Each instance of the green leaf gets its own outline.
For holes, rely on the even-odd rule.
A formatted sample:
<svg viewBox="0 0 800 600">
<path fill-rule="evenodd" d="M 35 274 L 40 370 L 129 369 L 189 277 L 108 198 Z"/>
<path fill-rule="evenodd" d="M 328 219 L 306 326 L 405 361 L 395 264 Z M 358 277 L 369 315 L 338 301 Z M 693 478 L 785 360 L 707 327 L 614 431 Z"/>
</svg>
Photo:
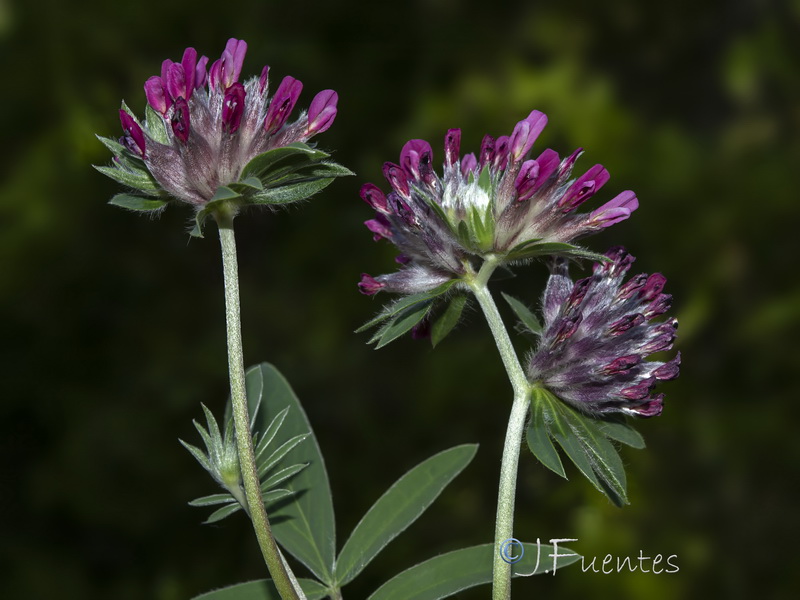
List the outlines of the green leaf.
<svg viewBox="0 0 800 600">
<path fill-rule="evenodd" d="M 477 450 L 477 445 L 461 445 L 439 453 L 416 466 L 398 480 L 370 509 L 358 524 L 345 544 L 336 563 L 335 576 L 341 587 L 356 577 L 371 560 L 391 541 L 419 517 L 444 489 L 473 459 Z"/>
<path fill-rule="evenodd" d="M 440 285 L 428 292 L 423 292 L 407 296 L 385 306 L 383 310 L 372 319 L 357 329 L 354 333 L 360 333 L 395 315 L 405 309 L 418 303 L 429 300 L 444 294 L 452 288 L 458 280 L 453 279 Z"/>
<path fill-rule="evenodd" d="M 275 416 L 268 427 L 267 431 L 261 434 L 261 439 L 256 446 L 254 451 L 257 465 L 262 465 L 262 455 L 271 444 L 282 424 L 288 411 L 288 407 Z M 257 417 L 258 405 L 254 410 L 249 406 L 251 422 L 251 431 L 255 430 L 255 417 Z M 228 419 L 231 406 L 230 403 L 226 405 L 226 419 Z M 248 389 L 248 400 L 251 393 Z M 261 397 L 260 390 L 257 397 Z"/>
<path fill-rule="evenodd" d="M 206 206 L 212 203 L 224 201 L 237 200 L 235 199 L 241 198 L 241 194 L 227 186 L 220 186 L 216 189 L 214 194 Z"/>
<path fill-rule="evenodd" d="M 615 505 L 620 506 L 627 504 L 626 479 L 624 466 L 614 445 L 609 442 L 603 434 L 592 422 L 591 418 L 571 409 L 564 411 L 572 431 L 581 443 L 585 454 L 589 460 L 595 473 L 602 484 L 598 489 L 609 497 Z"/>
<path fill-rule="evenodd" d="M 348 176 L 353 176 L 355 173 L 342 165 L 332 161 L 321 162 L 313 163 L 310 167 L 302 169 L 302 174 L 305 178 L 310 176 L 317 177 L 332 178 Z"/>
<path fill-rule="evenodd" d="M 219 209 L 223 204 L 230 203 L 236 206 L 243 204 L 243 196 L 237 191 L 227 186 L 220 186 L 215 190 L 215 194 L 212 197 L 195 216 L 195 224 L 189 235 L 193 237 L 203 238 L 202 230 L 207 218 Z"/>
<path fill-rule="evenodd" d="M 533 397 L 531 403 L 531 419 L 527 429 L 527 442 L 530 449 L 533 454 L 542 464 L 562 477 L 566 478 L 563 466 L 559 456 L 550 439 L 548 432 L 548 428 L 545 417 L 545 408 L 539 397 L 538 388 L 533 391 Z"/>
<path fill-rule="evenodd" d="M 236 193 L 244 196 L 250 194 L 263 192 L 264 188 L 260 180 L 254 177 L 247 177 L 245 180 L 229 184 L 228 187 Z"/>
<path fill-rule="evenodd" d="M 289 466 L 278 471 L 265 480 L 261 485 L 263 490 L 267 490 L 288 480 L 307 467 L 308 463 L 300 464 Z"/>
<path fill-rule="evenodd" d="M 134 211 L 145 212 L 153 212 L 161 210 L 169 203 L 166 201 L 125 194 L 117 194 L 108 202 L 110 204 Z"/>
<path fill-rule="evenodd" d="M 367 599 L 370 600 L 436 600 L 449 597 L 465 589 L 488 583 L 492 580 L 492 569 L 494 544 L 485 544 L 446 553 L 421 563 L 399 574 L 384 584 Z M 553 546 L 544 544 L 524 543 L 524 557 L 512 566 L 512 576 L 527 576 L 552 572 L 553 562 L 551 555 L 555 554 Z M 577 561 L 580 557 L 569 549 L 558 546 L 558 555 L 566 554 L 571 556 L 557 558 L 556 568 L 562 568 Z"/>
<path fill-rule="evenodd" d="M 141 128 L 141 124 L 138 119 L 134 112 L 128 107 L 124 100 L 121 103 L 121 109 L 124 110 Z"/>
<path fill-rule="evenodd" d="M 641 434 L 626 422 L 622 421 L 598 420 L 596 424 L 599 430 L 607 437 L 637 449 L 644 449 L 646 446 L 645 441 Z"/>
<path fill-rule="evenodd" d="M 116 156 L 119 156 L 128 153 L 127 149 L 121 144 L 114 139 L 108 138 L 102 136 L 96 135 L 97 139 Z"/>
<path fill-rule="evenodd" d="M 475 240 L 472 235 L 466 221 L 459 221 L 456 229 L 455 233 L 457 237 L 463 246 L 467 247 L 471 247 L 475 244 Z"/>
<path fill-rule="evenodd" d="M 542 326 L 531 310 L 519 300 L 510 295 L 501 292 L 503 297 L 515 313 L 525 327 L 531 332 L 537 335 L 541 335 L 542 331 Z"/>
<path fill-rule="evenodd" d="M 221 494 L 216 494 L 203 497 L 193 500 L 188 503 L 191 506 L 198 507 L 211 506 L 221 504 L 227 504 L 232 502 L 236 502 L 236 499 L 228 493 Z"/>
<path fill-rule="evenodd" d="M 392 320 L 382 327 L 370 341 L 370 343 L 377 341 L 376 349 L 380 349 L 404 334 L 420 322 L 426 317 L 432 306 L 433 301 L 429 300 L 412 306 L 395 316 Z"/>
<path fill-rule="evenodd" d="M 159 143 L 166 145 L 170 143 L 165 123 L 161 115 L 158 113 L 148 104 L 145 109 L 145 119 L 147 131 L 152 138 Z"/>
<path fill-rule="evenodd" d="M 257 402 L 261 403 L 256 425 L 257 430 L 265 431 L 276 414 L 289 406 L 285 420 L 277 434 L 275 443 L 281 444 L 298 435 L 309 434 L 309 438 L 292 449 L 284 459 L 290 464 L 309 463 L 309 465 L 283 486 L 294 494 L 291 499 L 279 502 L 269 510 L 273 533 L 280 544 L 291 554 L 306 566 L 323 582 L 331 584 L 335 553 L 335 531 L 333 507 L 327 473 L 317 441 L 303 408 L 286 379 L 268 362 L 248 369 L 246 376 L 248 395 L 258 393 L 258 398 L 247 398 L 250 406 Z"/>
<path fill-rule="evenodd" d="M 242 509 L 241 505 L 237 502 L 236 502 L 229 505 L 219 509 L 212 513 L 204 522 L 204 524 L 211 524 L 219 521 L 229 516 Z"/>
<path fill-rule="evenodd" d="M 265 505 L 270 503 L 292 495 L 294 493 L 285 489 L 277 489 L 266 491 L 262 489 L 262 497 Z"/>
<path fill-rule="evenodd" d="M 626 482 L 624 467 L 615 447 L 606 438 L 597 426 L 593 424 L 591 418 L 570 407 L 545 390 L 541 389 L 542 405 L 547 414 L 546 418 L 550 426 L 551 434 L 567 455 L 591 483 L 617 506 L 627 505 Z"/>
<path fill-rule="evenodd" d="M 103 143 L 112 153 L 116 159 L 114 167 L 129 171 L 133 173 L 149 173 L 142 158 L 130 151 L 115 140 L 97 135 L 97 139 Z"/>
<path fill-rule="evenodd" d="M 300 434 L 288 440 L 278 448 L 262 463 L 258 465 L 258 474 L 260 478 L 276 465 L 282 459 L 296 446 L 307 438 L 309 434 Z"/>
<path fill-rule="evenodd" d="M 427 206 L 440 218 L 443 223 L 445 223 L 453 234 L 457 236 L 457 232 L 453 229 L 453 225 L 445 211 L 436 199 L 429 193 L 426 193 L 424 190 L 419 192 L 420 197 L 423 198 Z"/>
<path fill-rule="evenodd" d="M 138 190 L 155 197 L 162 190 L 157 182 L 153 179 L 147 171 L 141 169 L 129 170 L 122 169 L 118 167 L 109 167 L 92 165 L 96 170 L 121 184 Z"/>
<path fill-rule="evenodd" d="M 266 579 L 238 584 L 212 591 L 197 596 L 192 600 L 281 600 L 281 596 L 271 580 Z M 317 581 L 309 579 L 299 578 L 298 582 L 308 600 L 320 600 L 329 595 L 328 590 Z"/>
<path fill-rule="evenodd" d="M 469 224 L 472 236 L 479 250 L 483 251 L 487 251 L 492 248 L 494 235 L 494 222 L 490 214 L 489 218 L 484 219 L 486 211 L 481 211 L 478 207 L 473 207 L 469 212 Z"/>
<path fill-rule="evenodd" d="M 328 178 L 314 178 L 302 179 L 295 182 L 275 187 L 268 187 L 263 191 L 253 195 L 249 200 L 251 204 L 286 204 L 301 201 L 307 199 L 325 188 L 334 180 L 329 176 Z"/>
<path fill-rule="evenodd" d="M 195 216 L 195 222 L 193 227 L 190 231 L 190 236 L 200 238 L 204 238 L 202 231 L 204 225 L 206 220 L 211 213 L 211 211 L 206 207 L 197 212 Z"/>
<path fill-rule="evenodd" d="M 454 328 L 460 319 L 462 313 L 468 298 L 464 295 L 457 295 L 449 303 L 447 308 L 443 314 L 433 325 L 431 331 L 431 340 L 433 347 L 439 344 Z"/>
<path fill-rule="evenodd" d="M 292 157 L 301 156 L 308 160 L 321 160 L 329 156 L 327 153 L 313 149 L 307 145 L 302 143 L 294 143 L 289 145 L 267 151 L 251 159 L 242 171 L 242 179 L 251 176 L 261 179 L 265 173 L 283 161 Z"/>
<path fill-rule="evenodd" d="M 179 443 L 191 453 L 203 468 L 207 471 L 211 472 L 212 468 L 205 454 L 198 448 L 179 439 Z"/>
<path fill-rule="evenodd" d="M 491 196 L 492 192 L 492 185 L 490 168 L 484 167 L 481 171 L 477 182 L 479 187 L 486 193 Z"/>
<path fill-rule="evenodd" d="M 557 242 L 542 242 L 538 239 L 533 240 L 528 240 L 519 244 L 510 250 L 506 256 L 506 260 L 516 260 L 549 255 L 556 255 L 576 259 L 585 259 L 594 261 L 605 262 L 609 260 L 605 255 L 593 252 L 572 244 Z"/>
</svg>

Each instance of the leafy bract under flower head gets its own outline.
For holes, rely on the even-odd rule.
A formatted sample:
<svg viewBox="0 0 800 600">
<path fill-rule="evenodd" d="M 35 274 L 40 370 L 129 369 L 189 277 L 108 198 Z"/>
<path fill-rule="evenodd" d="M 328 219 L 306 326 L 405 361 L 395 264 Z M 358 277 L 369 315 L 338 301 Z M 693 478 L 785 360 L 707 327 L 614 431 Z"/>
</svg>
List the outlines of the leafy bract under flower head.
<svg viewBox="0 0 800 600">
<path fill-rule="evenodd" d="M 680 353 L 667 362 L 645 360 L 650 354 L 671 349 L 677 326 L 677 319 L 654 320 L 670 308 L 671 296 L 662 292 L 667 279 L 661 274 L 640 274 L 623 283 L 624 277 L 635 259 L 622 248 L 616 247 L 605 253 L 611 262 L 595 264 L 593 275 L 573 283 L 568 276 L 566 263 L 562 260 L 556 260 L 543 297 L 544 328 L 539 345 L 529 361 L 528 376 L 532 383 L 539 383 L 558 398 L 582 412 L 595 416 L 616 413 L 645 417 L 657 416 L 661 413 L 664 395 L 651 393 L 658 381 L 675 379 L 679 374 Z"/>
<path fill-rule="evenodd" d="M 590 213 L 577 213 L 578 207 L 594 195 L 610 178 L 603 165 L 596 165 L 578 178 L 572 178 L 573 167 L 582 149 L 561 160 L 554 150 L 546 149 L 534 159 L 527 157 L 548 119 L 543 113 L 535 110 L 517 124 L 510 136 L 484 137 L 478 156 L 471 154 L 460 157 L 460 129 L 450 129 L 445 137 L 443 175 L 434 172 L 432 146 L 423 140 L 411 140 L 402 149 L 399 164 L 385 163 L 383 173 L 392 188 L 388 195 L 372 184 L 363 185 L 360 195 L 378 214 L 365 223 L 376 239 L 388 238 L 402 253 L 398 260 L 404 267 L 396 273 L 374 277 L 364 276 L 359 287 L 364 294 L 373 294 L 381 290 L 407 294 L 430 291 L 446 281 L 464 276 L 466 262 L 491 256 L 505 263 L 551 254 L 576 257 L 595 256 L 569 243 L 625 219 L 639 206 L 634 192 L 625 191 Z"/>
<path fill-rule="evenodd" d="M 239 206 L 283 204 L 303 199 L 324 188 L 336 177 L 351 174 L 346 168 L 326 160 L 329 155 L 306 145 L 309 139 L 329 128 L 336 116 L 338 96 L 333 90 L 323 90 L 314 97 L 307 112 L 303 111 L 294 122 L 289 120 L 302 89 L 302 83 L 293 77 L 285 77 L 270 97 L 268 82 L 268 67 L 263 68 L 261 76 L 239 82 L 247 46 L 246 42 L 231 38 L 219 59 L 207 68 L 208 57 L 199 57 L 194 48 L 187 48 L 180 62 L 164 60 L 160 75 L 149 78 L 144 86 L 147 103 L 145 120 L 140 122 L 124 103 L 120 112 L 123 135 L 118 142 L 105 138 L 99 138 L 114 154 L 114 165 L 97 169 L 136 191 L 133 195 L 119 195 L 112 199 L 113 204 L 140 211 L 159 211 L 172 199 L 191 204 L 197 211 L 197 226 L 192 234 L 199 235 L 203 220 L 211 211 L 226 207 L 235 214 Z"/>
</svg>

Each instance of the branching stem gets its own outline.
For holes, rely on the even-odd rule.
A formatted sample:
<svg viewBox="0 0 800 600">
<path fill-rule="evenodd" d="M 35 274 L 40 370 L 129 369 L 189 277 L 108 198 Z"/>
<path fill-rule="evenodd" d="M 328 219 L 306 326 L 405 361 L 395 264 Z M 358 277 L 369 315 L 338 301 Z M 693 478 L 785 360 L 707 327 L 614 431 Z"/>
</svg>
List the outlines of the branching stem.
<svg viewBox="0 0 800 600">
<path fill-rule="evenodd" d="M 472 290 L 486 318 L 512 386 L 514 397 L 506 433 L 501 464 L 495 534 L 495 551 L 493 555 L 493 591 L 492 600 L 508 600 L 511 596 L 511 583 L 512 565 L 502 558 L 501 547 L 503 542 L 513 537 L 514 509 L 519 456 L 527 414 L 530 402 L 530 385 L 527 380 L 495 302 L 488 289 L 488 281 L 498 264 L 493 258 L 489 256 L 482 266 L 479 272 L 465 279 Z"/>
</svg>

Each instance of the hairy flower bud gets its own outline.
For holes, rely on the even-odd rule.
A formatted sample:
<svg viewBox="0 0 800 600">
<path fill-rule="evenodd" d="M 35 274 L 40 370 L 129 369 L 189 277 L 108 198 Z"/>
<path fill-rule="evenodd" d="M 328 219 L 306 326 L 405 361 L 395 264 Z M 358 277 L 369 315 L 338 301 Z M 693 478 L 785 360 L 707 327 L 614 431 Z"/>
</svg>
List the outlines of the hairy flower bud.
<svg viewBox="0 0 800 600">
<path fill-rule="evenodd" d="M 592 415 L 619 413 L 648 417 L 661 414 L 663 394 L 654 395 L 652 391 L 657 382 L 673 379 L 679 374 L 680 353 L 667 362 L 645 360 L 649 354 L 671 349 L 677 325 L 675 318 L 660 323 L 650 320 L 659 313 L 651 309 L 652 303 L 662 301 L 663 294 L 654 298 L 653 294 L 662 289 L 666 280 L 660 273 L 644 277 L 646 283 L 633 286 L 622 282 L 634 258 L 618 246 L 605 254 L 612 262 L 597 264 L 592 275 L 573 284 L 566 275 L 566 264 L 562 261 L 556 262 L 544 295 L 544 327 L 538 348 L 531 357 L 528 367 L 528 380 L 540 384 L 566 403 L 583 412 Z"/>
</svg>

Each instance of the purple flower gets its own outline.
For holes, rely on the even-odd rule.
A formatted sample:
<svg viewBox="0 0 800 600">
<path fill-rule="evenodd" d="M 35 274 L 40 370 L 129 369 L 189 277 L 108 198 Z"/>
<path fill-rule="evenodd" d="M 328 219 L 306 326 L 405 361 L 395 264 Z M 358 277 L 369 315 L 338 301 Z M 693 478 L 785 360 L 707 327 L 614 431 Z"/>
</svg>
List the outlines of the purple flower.
<svg viewBox="0 0 800 600">
<path fill-rule="evenodd" d="M 423 140 L 411 140 L 402 148 L 399 164 L 385 163 L 383 171 L 391 189 L 386 195 L 374 184 L 366 184 L 361 191 L 362 197 L 379 215 L 365 224 L 377 237 L 389 239 L 410 260 L 401 272 L 375 277 L 385 291 L 405 293 L 429 290 L 448 279 L 461 278 L 468 270 L 466 265 L 489 256 L 502 264 L 548 254 L 580 256 L 583 251 L 569 243 L 627 218 L 639 206 L 635 194 L 627 190 L 588 214 L 576 211 L 609 181 L 608 171 L 598 164 L 576 179 L 572 179 L 573 166 L 582 148 L 562 160 L 554 150 L 546 149 L 534 159 L 528 157 L 536 139 L 546 125 L 547 117 L 536 109 L 516 125 L 511 135 L 496 138 L 485 136 L 478 153 L 460 157 L 461 130 L 448 130 L 444 143 L 444 163 L 441 176 L 434 171 L 432 146 Z M 414 282 L 413 272 L 422 278 Z"/>
<path fill-rule="evenodd" d="M 637 275 L 623 284 L 623 278 L 635 259 L 621 247 L 614 247 L 605 254 L 612 262 L 595 264 L 593 275 L 573 283 L 568 276 L 566 260 L 556 259 L 543 298 L 544 327 L 538 348 L 531 357 L 528 368 L 528 378 L 533 383 L 538 383 L 571 406 L 590 415 L 622 413 L 644 417 L 656 416 L 661 414 L 664 394 L 654 394 L 653 389 L 657 382 L 676 378 L 679 372 L 680 352 L 666 362 L 645 359 L 652 353 L 672 349 L 678 320 L 671 317 L 661 321 L 653 320 L 670 309 L 671 296 L 662 292 L 666 280 L 661 274 Z"/>
<path fill-rule="evenodd" d="M 208 57 L 199 57 L 194 48 L 187 48 L 180 62 L 163 61 L 160 76 L 152 76 L 143 84 L 148 106 L 145 120 L 139 121 L 125 105 L 120 112 L 124 135 L 120 141 L 121 148 L 105 138 L 100 138 L 115 154 L 115 167 L 100 167 L 101 171 L 153 199 L 130 196 L 114 203 L 139 210 L 151 210 L 172 198 L 193 205 L 199 213 L 212 201 L 223 197 L 234 205 L 287 203 L 302 191 L 318 191 L 308 181 L 325 180 L 348 173 L 344 167 L 321 161 L 329 155 L 304 145 L 311 137 L 328 129 L 336 117 L 338 95 L 332 90 L 323 90 L 312 100 L 309 113 L 301 112 L 295 120 L 290 120 L 303 84 L 292 77 L 285 77 L 273 96 L 269 95 L 266 66 L 259 77 L 239 81 L 248 44 L 243 41 L 230 38 L 221 56 L 207 68 Z M 275 192 L 269 168 L 293 154 L 293 165 L 280 164 L 280 190 Z M 250 161 L 269 152 L 289 147 L 288 151 L 270 160 Z M 297 182 L 297 193 L 293 196 L 287 186 Z M 132 160 L 131 154 L 141 161 Z"/>
</svg>

